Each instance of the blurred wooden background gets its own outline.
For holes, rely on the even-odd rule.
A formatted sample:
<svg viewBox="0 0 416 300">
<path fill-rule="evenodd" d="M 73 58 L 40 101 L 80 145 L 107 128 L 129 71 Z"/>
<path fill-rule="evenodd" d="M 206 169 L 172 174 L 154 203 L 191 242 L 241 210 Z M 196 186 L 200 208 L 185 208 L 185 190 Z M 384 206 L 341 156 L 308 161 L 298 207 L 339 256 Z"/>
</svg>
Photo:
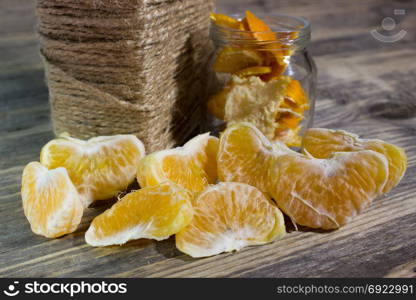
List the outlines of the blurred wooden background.
<svg viewBox="0 0 416 300">
<path fill-rule="evenodd" d="M 33 235 L 22 212 L 20 194 L 20 177 L 24 165 L 38 158 L 41 147 L 52 138 L 47 92 L 35 32 L 34 0 L 0 0 L 0 243 L 0 276 L 144 276 L 270 277 L 345 277 L 416 276 L 416 180 L 416 24 L 415 19 L 416 1 L 408 0 L 256 0 L 219 0 L 217 6 L 224 12 L 251 10 L 259 12 L 282 13 L 306 17 L 312 24 L 313 35 L 310 50 L 315 57 L 318 68 L 318 90 L 315 126 L 350 130 L 365 137 L 380 138 L 405 148 L 409 159 L 409 168 L 400 185 L 389 194 L 376 200 L 371 208 L 340 230 L 328 233 L 320 233 L 309 231 L 291 232 L 286 238 L 266 246 L 247 248 L 238 253 L 197 260 L 187 257 L 175 249 L 173 238 L 157 243 L 145 240 L 133 241 L 122 247 L 92 248 L 85 244 L 83 235 L 91 219 L 105 208 L 89 209 L 78 231 L 61 239 L 49 240 Z M 377 40 L 369 33 L 374 28 L 385 34 L 392 34 L 402 30 L 406 31 L 404 38 L 394 43 L 384 43 Z M 382 31 L 380 27 L 384 17 L 392 17 L 396 22 L 396 28 L 390 32 Z M 394 9 L 405 9 L 405 15 L 394 15 Z"/>
</svg>

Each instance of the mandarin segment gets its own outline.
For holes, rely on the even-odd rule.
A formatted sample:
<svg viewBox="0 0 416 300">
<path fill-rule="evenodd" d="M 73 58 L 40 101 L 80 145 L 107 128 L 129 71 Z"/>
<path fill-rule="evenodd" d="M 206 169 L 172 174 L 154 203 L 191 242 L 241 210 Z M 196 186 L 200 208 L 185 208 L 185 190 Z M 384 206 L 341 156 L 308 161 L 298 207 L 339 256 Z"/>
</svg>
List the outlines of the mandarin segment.
<svg viewBox="0 0 416 300">
<path fill-rule="evenodd" d="M 388 163 L 386 158 L 379 153 L 370 150 L 337 153 L 326 159 L 319 159 L 303 155 L 277 143 L 272 143 L 257 129 L 252 124 L 240 123 L 225 130 L 221 137 L 218 158 L 218 171 L 220 180 L 243 182 L 257 187 L 270 195 L 276 202 L 280 208 L 298 224 L 314 228 L 332 229 L 337 228 L 345 224 L 353 217 L 370 204 L 373 199 L 382 193 L 388 177 Z"/>
<path fill-rule="evenodd" d="M 191 223 L 178 233 L 176 235 L 176 247 L 181 251 L 193 257 L 203 257 L 215 255 L 224 252 L 237 251 L 246 246 L 255 245 L 259 245 L 271 242 L 278 238 L 282 237 L 286 234 L 283 215 L 273 202 L 264 194 L 256 188 L 246 184 L 227 182 L 211 186 L 198 195 L 193 203 L 195 213 Z"/>
<path fill-rule="evenodd" d="M 330 157 L 333 153 L 342 151 L 347 152 L 365 150 L 372 150 L 385 156 L 388 160 L 389 172 L 389 177 L 383 192 L 386 193 L 396 186 L 404 175 L 407 165 L 407 158 L 404 149 L 381 140 L 375 139 L 360 139 L 357 135 L 341 130 L 335 130 L 320 128 L 313 128 L 306 131 L 303 143 L 304 151 L 309 153 L 315 157 L 320 158 L 325 158 Z"/>
<path fill-rule="evenodd" d="M 174 182 L 194 192 L 198 192 L 202 190 L 209 184 L 215 183 L 217 176 L 216 156 L 218 149 L 218 138 L 209 135 L 208 133 L 197 136 L 190 140 L 182 147 L 156 152 L 146 156 L 139 162 L 137 172 L 137 179 L 141 187 L 153 186 L 161 183 L 167 180 Z"/>
<path fill-rule="evenodd" d="M 22 186 L 21 193 L 24 213 L 28 220 L 31 226 L 31 230 L 36 234 L 51 238 L 59 237 L 75 231 L 81 220 L 83 213 L 83 205 L 80 197 L 75 187 L 71 181 L 66 170 L 62 167 L 51 170 L 49 170 L 37 162 L 30 162 L 24 169 L 22 179 Z"/>
<path fill-rule="evenodd" d="M 178 185 L 169 182 L 165 182 L 160 185 L 144 188 L 130 193 L 126 195 L 110 208 L 93 220 L 85 235 L 85 239 L 88 244 L 92 246 L 97 246 L 120 245 L 125 243 L 129 240 L 143 238 L 159 240 L 163 240 L 178 232 L 191 222 L 193 214 L 193 210 L 191 202 L 191 193 Z"/>
<path fill-rule="evenodd" d="M 218 177 L 220 181 L 234 181 L 246 183 L 255 186 L 263 191 L 267 191 L 267 182 L 269 178 L 269 168 L 273 163 L 276 156 L 291 152 L 292 151 L 283 144 L 278 142 L 272 143 L 256 128 L 252 125 L 248 123 L 239 123 L 227 128 L 222 134 L 220 138 L 220 144 L 218 154 Z"/>
<path fill-rule="evenodd" d="M 130 183 L 134 180 L 139 160 L 144 156 L 145 152 L 142 142 L 135 135 L 115 135 L 113 136 L 102 136 L 92 138 L 86 141 L 68 137 L 63 137 L 52 140 L 43 147 L 41 153 L 40 160 L 43 165 L 50 169 L 61 167 L 65 167 L 72 181 L 78 190 L 83 199 L 84 206 L 88 206 L 92 202 L 96 200 L 102 200 L 110 198 L 116 195 L 121 191 L 125 190 Z"/>
<path fill-rule="evenodd" d="M 373 151 L 360 151 L 358 152 L 340 152 L 327 159 L 316 159 L 297 154 L 287 154 L 278 157 L 271 168 L 268 191 L 278 205 L 292 220 L 298 224 L 313 228 L 336 229 L 348 223 L 356 215 L 369 206 L 374 198 L 381 195 L 388 175 L 387 160 L 381 155 Z"/>
</svg>

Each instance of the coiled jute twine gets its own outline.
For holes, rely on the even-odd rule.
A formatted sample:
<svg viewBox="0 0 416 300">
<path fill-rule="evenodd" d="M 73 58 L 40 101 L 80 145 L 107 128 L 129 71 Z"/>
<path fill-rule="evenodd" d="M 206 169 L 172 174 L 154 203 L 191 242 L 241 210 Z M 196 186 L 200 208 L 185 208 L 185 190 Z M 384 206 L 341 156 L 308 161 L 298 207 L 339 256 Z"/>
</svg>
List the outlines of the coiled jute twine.
<svg viewBox="0 0 416 300">
<path fill-rule="evenodd" d="M 49 92 L 54 130 L 56 134 L 67 132 L 72 136 L 79 138 L 88 138 L 93 136 L 130 133 L 138 136 L 145 144 L 148 152 L 166 148 L 182 143 L 199 125 L 201 118 L 201 107 L 206 98 L 207 63 L 212 49 L 209 39 L 209 13 L 213 7 L 213 0 L 38 0 L 37 10 L 39 22 L 38 27 L 41 49 Z"/>
</svg>

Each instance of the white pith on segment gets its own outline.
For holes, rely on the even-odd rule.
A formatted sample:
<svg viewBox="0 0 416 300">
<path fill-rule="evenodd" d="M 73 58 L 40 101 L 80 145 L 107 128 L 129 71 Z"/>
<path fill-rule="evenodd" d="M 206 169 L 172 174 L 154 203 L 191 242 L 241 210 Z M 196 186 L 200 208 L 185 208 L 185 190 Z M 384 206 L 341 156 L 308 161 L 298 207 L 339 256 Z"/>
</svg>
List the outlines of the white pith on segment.
<svg viewBox="0 0 416 300">
<path fill-rule="evenodd" d="M 170 182 L 165 182 L 158 186 L 146 187 L 128 194 L 121 199 L 109 209 L 94 219 L 85 235 L 86 242 L 92 246 L 97 246 L 120 245 L 125 243 L 130 240 L 142 238 L 153 239 L 160 241 L 168 238 L 180 230 L 192 220 L 193 211 L 190 192 L 177 185 Z M 110 227 L 105 226 L 111 223 Z"/>
</svg>

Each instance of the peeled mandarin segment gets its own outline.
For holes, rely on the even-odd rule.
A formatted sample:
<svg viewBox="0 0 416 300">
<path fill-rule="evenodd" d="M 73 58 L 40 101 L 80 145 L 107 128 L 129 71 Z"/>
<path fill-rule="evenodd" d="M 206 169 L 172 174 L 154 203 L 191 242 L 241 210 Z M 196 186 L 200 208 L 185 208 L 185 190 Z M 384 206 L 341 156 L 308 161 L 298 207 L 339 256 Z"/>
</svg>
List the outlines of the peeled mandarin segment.
<svg viewBox="0 0 416 300">
<path fill-rule="evenodd" d="M 251 67 L 240 70 L 233 74 L 241 77 L 250 76 L 257 76 L 266 74 L 271 72 L 271 67 L 265 66 L 257 66 L 255 67 Z"/>
<path fill-rule="evenodd" d="M 220 181 L 230 181 L 243 182 L 255 186 L 263 191 L 267 191 L 269 176 L 269 170 L 274 161 L 275 156 L 286 153 L 291 153 L 292 151 L 284 145 L 280 143 L 276 143 L 272 144 L 259 130 L 249 123 L 238 123 L 226 129 L 221 136 L 218 154 L 218 176 Z"/>
<path fill-rule="evenodd" d="M 143 158 L 138 164 L 137 179 L 141 187 L 157 185 L 167 180 L 174 182 L 194 192 L 198 192 L 202 190 L 209 184 L 215 183 L 217 178 L 216 163 L 216 157 L 218 146 L 218 138 L 210 136 L 206 133 L 197 136 L 187 142 L 184 146 L 173 149 L 165 150 L 153 153 Z"/>
<path fill-rule="evenodd" d="M 261 66 L 263 62 L 263 56 L 256 51 L 247 49 L 236 48 L 230 47 L 224 47 L 217 55 L 216 59 L 214 63 L 214 70 L 217 72 L 230 73 L 234 73 L 243 69 L 256 66 Z"/>
<path fill-rule="evenodd" d="M 315 157 L 320 158 L 325 158 L 330 157 L 333 153 L 341 151 L 347 152 L 365 150 L 372 150 L 385 156 L 388 160 L 389 172 L 388 180 L 384 188 L 383 192 L 386 193 L 399 183 L 406 170 L 407 164 L 407 158 L 404 149 L 381 140 L 373 139 L 360 139 L 357 135 L 341 130 L 334 130 L 319 128 L 313 128 L 306 131 L 303 143 L 304 151 L 308 152 Z"/>
<path fill-rule="evenodd" d="M 384 156 L 376 152 L 368 150 L 346 153 L 338 153 L 329 159 L 318 159 L 305 156 L 279 144 L 273 144 L 257 129 L 253 125 L 242 123 L 226 129 L 221 137 L 218 158 L 218 171 L 220 180 L 225 180 L 242 182 L 255 186 L 269 194 L 283 211 L 296 223 L 314 228 L 333 229 L 342 226 L 363 209 L 368 206 L 375 197 L 381 194 L 388 178 L 388 168 L 387 161 Z"/>
<path fill-rule="evenodd" d="M 225 27 L 235 29 L 239 29 L 240 25 L 240 21 L 237 20 L 229 16 L 222 14 L 215 13 L 211 13 L 210 16 L 210 18 L 214 21 L 216 25 L 223 27 Z"/>
<path fill-rule="evenodd" d="M 383 193 L 387 193 L 396 186 L 400 182 L 404 175 L 406 171 L 407 167 L 407 157 L 403 148 L 388 143 L 381 140 L 377 140 L 365 140 L 364 144 L 367 149 L 377 152 L 385 156 L 388 160 L 389 174 L 388 180 L 383 190 Z"/>
<path fill-rule="evenodd" d="M 125 190 L 129 184 L 133 182 L 136 173 L 138 161 L 144 156 L 145 152 L 142 142 L 135 135 L 116 135 L 114 136 L 105 136 L 95 137 L 85 141 L 69 137 L 65 137 L 52 140 L 43 147 L 40 159 L 42 164 L 51 169 L 59 167 L 65 167 L 72 181 L 78 190 L 83 199 L 84 205 L 87 206 L 93 201 L 107 199 L 116 195 L 121 191 Z"/>
<path fill-rule="evenodd" d="M 21 192 L 24 212 L 31 226 L 32 231 L 36 234 L 51 238 L 58 237 L 75 231 L 81 220 L 83 212 L 83 205 L 80 197 L 76 189 L 69 178 L 67 171 L 63 168 L 58 168 L 49 170 L 37 162 L 31 162 L 25 168 L 23 172 Z"/>
<path fill-rule="evenodd" d="M 308 152 L 313 156 L 317 158 L 322 158 L 324 159 L 329 157 L 335 152 L 348 152 L 353 151 L 364 150 L 355 142 L 359 139 L 357 135 L 340 130 L 333 130 L 321 128 L 310 128 L 305 132 L 303 144 L 304 150 Z"/>
<path fill-rule="evenodd" d="M 134 239 L 145 238 L 159 240 L 163 240 L 178 232 L 191 222 L 193 211 L 191 201 L 191 193 L 176 184 L 166 182 L 157 186 L 144 188 L 127 194 L 109 209 L 94 219 L 91 224 L 85 235 L 86 242 L 92 246 L 105 246 L 119 244 L 123 244 L 130 240 Z"/>
<path fill-rule="evenodd" d="M 374 198 L 381 194 L 388 176 L 387 160 L 381 154 L 369 150 L 356 152 L 341 152 L 328 159 L 319 159 L 290 154 L 280 156 L 275 161 L 274 166 L 270 169 L 269 192 L 280 208 L 296 223 L 313 228 L 336 229 L 347 223 L 356 215 L 369 206 Z"/>
<path fill-rule="evenodd" d="M 233 86 L 227 94 L 226 99 L 224 120 L 230 125 L 239 122 L 249 122 L 253 124 L 263 132 L 270 139 L 274 138 L 275 129 L 277 128 L 276 117 L 280 103 L 283 101 L 286 88 L 290 78 L 285 76 L 266 83 L 256 76 L 241 78 L 233 75 Z"/>
<path fill-rule="evenodd" d="M 283 215 L 271 200 L 267 196 L 257 189 L 246 184 L 227 182 L 208 187 L 193 202 L 195 213 L 191 223 L 178 233 L 176 235 L 176 247 L 181 251 L 193 257 L 203 257 L 215 255 L 224 252 L 239 250 L 245 246 L 265 244 L 284 236 L 286 232 Z"/>
</svg>

